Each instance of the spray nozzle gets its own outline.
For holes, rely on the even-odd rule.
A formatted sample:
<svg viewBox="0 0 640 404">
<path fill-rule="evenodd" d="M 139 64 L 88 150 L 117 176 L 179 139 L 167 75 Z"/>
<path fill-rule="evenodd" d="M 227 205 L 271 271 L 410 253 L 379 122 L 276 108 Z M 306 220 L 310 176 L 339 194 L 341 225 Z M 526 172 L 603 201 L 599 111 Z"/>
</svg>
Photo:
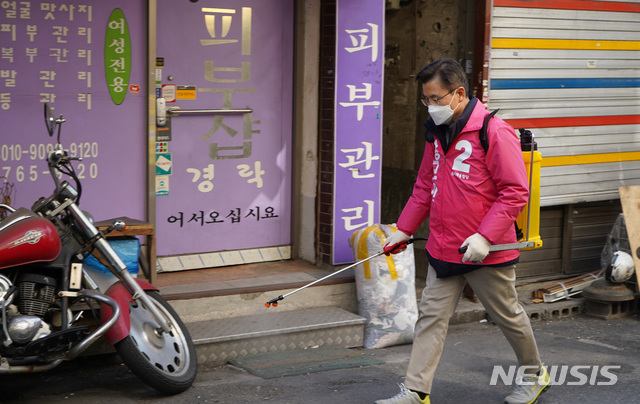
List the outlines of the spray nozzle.
<svg viewBox="0 0 640 404">
<path fill-rule="evenodd" d="M 277 308 L 278 304 L 277 302 L 285 298 L 281 295 L 265 303 L 265 308 L 266 306 L 268 308 L 272 306 Z"/>
<path fill-rule="evenodd" d="M 528 129 L 520 128 L 519 130 L 520 134 L 521 148 L 522 151 L 528 151 L 537 150 L 537 144 L 534 140 L 534 136 L 532 132 Z"/>
</svg>

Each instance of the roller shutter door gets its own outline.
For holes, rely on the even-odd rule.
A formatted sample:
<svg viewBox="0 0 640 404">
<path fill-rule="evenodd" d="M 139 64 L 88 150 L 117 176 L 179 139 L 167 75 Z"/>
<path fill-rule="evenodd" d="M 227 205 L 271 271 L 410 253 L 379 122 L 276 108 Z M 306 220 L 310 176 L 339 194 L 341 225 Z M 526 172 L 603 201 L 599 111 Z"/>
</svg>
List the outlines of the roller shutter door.
<svg viewBox="0 0 640 404">
<path fill-rule="evenodd" d="M 500 116 L 516 128 L 528 128 L 534 131 L 543 158 L 541 174 L 541 206 L 618 199 L 618 187 L 640 184 L 640 2 L 591 1 L 495 0 L 491 9 L 488 62 L 489 74 L 484 94 L 490 110 L 500 108 Z"/>
</svg>

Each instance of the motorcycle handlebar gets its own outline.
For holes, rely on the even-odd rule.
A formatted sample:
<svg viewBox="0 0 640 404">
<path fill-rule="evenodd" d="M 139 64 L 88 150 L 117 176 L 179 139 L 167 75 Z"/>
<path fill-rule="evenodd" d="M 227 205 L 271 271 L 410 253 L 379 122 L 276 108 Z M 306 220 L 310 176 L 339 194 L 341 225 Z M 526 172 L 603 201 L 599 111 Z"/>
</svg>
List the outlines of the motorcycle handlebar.
<svg viewBox="0 0 640 404">
<path fill-rule="evenodd" d="M 61 148 L 58 148 L 49 153 L 47 160 L 50 165 L 55 166 L 68 163 L 73 160 L 82 161 L 82 158 L 74 157 L 69 157 L 67 151 Z"/>
<path fill-rule="evenodd" d="M 58 165 L 64 158 L 66 154 L 64 150 L 62 149 L 56 149 L 49 153 L 48 157 L 48 161 L 50 165 Z"/>
<path fill-rule="evenodd" d="M 50 152 L 47 157 L 47 161 L 50 168 L 50 173 L 55 184 L 57 190 L 61 190 L 63 185 L 60 181 L 59 174 L 65 174 L 74 179 L 76 186 L 74 192 L 75 193 L 74 198 L 77 204 L 79 204 L 82 189 L 80 181 L 76 174 L 73 165 L 69 163 L 74 160 L 82 161 L 82 158 L 76 157 L 70 157 L 67 150 L 63 149 L 62 145 L 58 143 L 53 151 Z"/>
</svg>

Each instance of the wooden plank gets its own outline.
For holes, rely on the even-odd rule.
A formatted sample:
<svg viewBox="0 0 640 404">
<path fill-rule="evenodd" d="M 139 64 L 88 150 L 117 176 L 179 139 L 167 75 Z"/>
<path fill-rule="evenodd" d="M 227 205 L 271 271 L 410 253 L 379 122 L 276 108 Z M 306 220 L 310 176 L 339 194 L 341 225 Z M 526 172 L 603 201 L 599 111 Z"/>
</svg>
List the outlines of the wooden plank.
<svg viewBox="0 0 640 404">
<path fill-rule="evenodd" d="M 541 277 L 545 279 L 554 279 L 560 274 L 562 274 L 561 260 L 562 254 L 562 242 L 561 238 L 563 225 L 563 211 L 555 206 L 554 208 L 542 208 L 540 214 L 540 234 L 543 241 L 543 246 L 537 249 L 521 251 L 520 261 L 517 265 L 517 275 L 519 279 L 535 277 L 537 278 Z"/>
<path fill-rule="evenodd" d="M 517 264 L 517 279 L 520 280 L 533 277 L 543 278 L 544 280 L 555 279 L 560 276 L 562 276 L 562 269 L 559 260 L 550 260 L 546 262 L 539 261 L 535 263 L 521 263 Z"/>
<path fill-rule="evenodd" d="M 588 270 L 597 270 L 601 269 L 601 255 L 603 248 L 606 244 L 607 236 L 616 220 L 622 209 L 618 200 L 613 200 L 587 204 L 577 204 L 573 206 L 574 215 L 573 220 L 572 242 L 571 251 L 571 263 L 567 269 L 567 273 L 575 273 L 584 272 Z"/>
<path fill-rule="evenodd" d="M 582 273 L 599 270 L 601 269 L 600 261 L 599 256 L 594 258 L 586 259 L 572 260 L 569 268 L 566 268 L 565 273 L 569 275 Z"/>
<path fill-rule="evenodd" d="M 625 221 L 625 225 L 634 262 L 637 279 L 640 279 L 640 258 L 638 255 L 638 249 L 640 246 L 640 186 L 628 186 L 624 187 L 620 187 L 619 190 L 620 198 Z"/>
<path fill-rule="evenodd" d="M 547 240 L 543 239 L 543 247 L 537 249 L 529 250 L 522 250 L 520 257 L 521 262 L 531 262 L 529 263 L 544 261 L 548 261 L 554 259 L 561 260 L 561 248 L 553 248 L 553 246 L 547 246 Z"/>
</svg>

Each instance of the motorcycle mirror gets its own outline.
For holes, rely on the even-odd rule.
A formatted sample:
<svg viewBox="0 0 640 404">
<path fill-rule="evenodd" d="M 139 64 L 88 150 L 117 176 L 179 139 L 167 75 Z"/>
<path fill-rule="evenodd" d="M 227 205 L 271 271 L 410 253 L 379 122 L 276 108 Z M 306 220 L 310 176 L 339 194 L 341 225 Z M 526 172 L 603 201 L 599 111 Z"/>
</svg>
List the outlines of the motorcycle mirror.
<svg viewBox="0 0 640 404">
<path fill-rule="evenodd" d="M 51 107 L 48 103 L 44 103 L 44 114 L 45 122 L 47 129 L 48 132 L 50 136 L 53 136 L 56 124 L 57 123 L 55 118 L 53 114 L 53 111 Z"/>
<path fill-rule="evenodd" d="M 53 136 L 56 126 L 58 127 L 57 143 L 60 144 L 60 136 L 62 123 L 66 121 L 61 114 L 58 118 L 54 117 L 53 113 L 53 109 L 45 102 L 44 107 L 45 123 L 47 127 L 48 132 L 51 137 Z"/>
</svg>

